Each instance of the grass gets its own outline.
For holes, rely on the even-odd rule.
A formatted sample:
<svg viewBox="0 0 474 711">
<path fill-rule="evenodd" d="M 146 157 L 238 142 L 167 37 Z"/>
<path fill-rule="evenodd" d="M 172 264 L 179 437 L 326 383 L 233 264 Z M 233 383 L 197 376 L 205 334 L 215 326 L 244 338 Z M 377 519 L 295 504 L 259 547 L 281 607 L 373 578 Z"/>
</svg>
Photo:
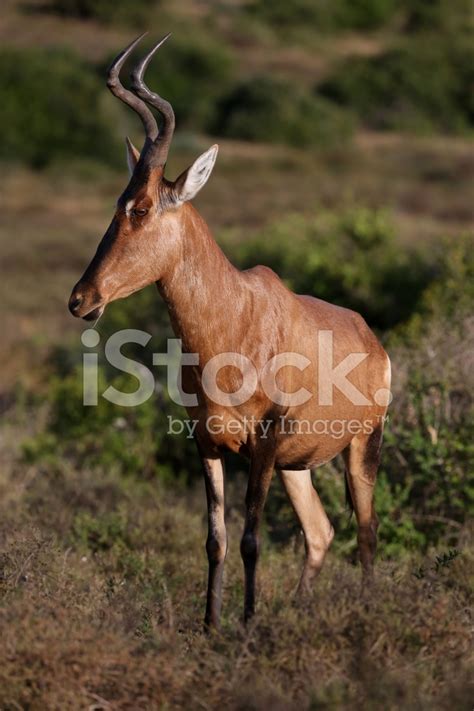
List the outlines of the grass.
<svg viewBox="0 0 474 711">
<path fill-rule="evenodd" d="M 0 580 L 2 643 L 0 651 L 0 692 L 3 709 L 113 709 L 214 708 L 221 704 L 230 709 L 407 708 L 470 709 L 469 671 L 471 659 L 469 606 L 474 564 L 467 538 L 459 553 L 448 556 L 407 557 L 398 563 L 380 560 L 374 589 L 360 589 L 360 571 L 346 560 L 330 555 L 311 597 L 299 603 L 293 596 L 303 553 L 298 536 L 285 546 L 265 545 L 260 571 L 260 590 L 257 617 L 246 630 L 241 623 L 242 573 L 238 545 L 242 523 L 240 484 L 231 485 L 227 515 L 231 540 L 225 579 L 223 633 L 205 637 L 201 628 L 205 591 L 204 496 L 200 489 L 181 498 L 154 483 L 71 469 L 20 470 L 13 456 L 1 475 Z"/>
</svg>

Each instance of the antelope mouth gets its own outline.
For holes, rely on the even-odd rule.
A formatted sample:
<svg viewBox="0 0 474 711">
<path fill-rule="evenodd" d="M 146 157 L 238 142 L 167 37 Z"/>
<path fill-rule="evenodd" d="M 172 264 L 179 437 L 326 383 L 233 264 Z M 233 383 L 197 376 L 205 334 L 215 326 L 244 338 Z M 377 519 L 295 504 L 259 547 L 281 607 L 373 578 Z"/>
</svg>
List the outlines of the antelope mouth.
<svg viewBox="0 0 474 711">
<path fill-rule="evenodd" d="M 86 321 L 95 321 L 99 319 L 102 315 L 104 311 L 105 307 L 105 305 L 101 305 L 93 309 L 87 313 L 83 315 L 82 316 L 81 318 Z"/>
</svg>

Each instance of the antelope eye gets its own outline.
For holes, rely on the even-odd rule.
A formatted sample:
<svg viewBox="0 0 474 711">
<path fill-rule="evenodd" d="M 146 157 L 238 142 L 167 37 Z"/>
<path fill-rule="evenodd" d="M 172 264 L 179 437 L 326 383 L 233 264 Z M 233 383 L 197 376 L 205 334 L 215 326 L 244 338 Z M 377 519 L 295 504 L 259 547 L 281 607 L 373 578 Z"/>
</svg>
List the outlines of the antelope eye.
<svg viewBox="0 0 474 711">
<path fill-rule="evenodd" d="M 132 211 L 135 216 L 143 217 L 144 216 L 148 213 L 148 209 L 146 208 L 136 208 Z"/>
</svg>

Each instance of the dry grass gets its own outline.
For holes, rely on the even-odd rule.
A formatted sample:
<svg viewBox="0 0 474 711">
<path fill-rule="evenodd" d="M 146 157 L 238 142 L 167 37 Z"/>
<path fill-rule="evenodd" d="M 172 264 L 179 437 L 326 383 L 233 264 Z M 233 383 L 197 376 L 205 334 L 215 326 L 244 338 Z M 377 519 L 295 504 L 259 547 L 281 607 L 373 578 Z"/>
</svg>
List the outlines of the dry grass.
<svg viewBox="0 0 474 711">
<path fill-rule="evenodd" d="M 0 487 L 0 583 L 2 644 L 0 650 L 0 696 L 2 709 L 143 709 L 180 708 L 283 709 L 310 708 L 429 709 L 470 709 L 469 670 L 472 660 L 470 602 L 474 558 L 467 543 L 456 560 L 435 570 L 434 553 L 424 560 L 407 558 L 397 564 L 380 560 L 375 588 L 361 591 L 359 569 L 331 555 L 310 599 L 300 603 L 292 598 L 303 554 L 298 541 L 279 548 L 266 543 L 260 571 L 260 594 L 257 619 L 245 630 L 241 623 L 242 576 L 238 545 L 242 521 L 242 488 L 238 482 L 229 488 L 228 515 L 231 543 L 227 564 L 223 633 L 208 638 L 201 631 L 206 571 L 204 548 L 204 497 L 200 489 L 181 498 L 165 493 L 155 483 L 121 479 L 112 472 L 73 471 L 67 464 L 28 468 L 15 455 L 18 434 L 11 428 L 5 439 Z"/>
</svg>

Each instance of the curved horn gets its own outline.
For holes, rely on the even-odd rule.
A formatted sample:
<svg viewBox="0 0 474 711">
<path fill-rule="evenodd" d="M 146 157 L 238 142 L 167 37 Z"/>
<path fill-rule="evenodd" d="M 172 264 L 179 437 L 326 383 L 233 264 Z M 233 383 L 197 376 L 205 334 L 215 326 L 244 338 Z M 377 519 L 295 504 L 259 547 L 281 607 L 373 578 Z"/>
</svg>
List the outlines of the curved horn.
<svg viewBox="0 0 474 711">
<path fill-rule="evenodd" d="M 175 126 L 175 116 L 171 104 L 155 93 L 149 90 L 143 79 L 144 73 L 152 57 L 159 48 L 169 37 L 171 32 L 159 41 L 134 69 L 131 75 L 132 89 L 139 97 L 158 110 L 163 119 L 163 125 L 155 141 L 155 148 L 153 152 L 153 162 L 161 166 L 165 165 Z"/>
<path fill-rule="evenodd" d="M 125 61 L 135 47 L 147 33 L 143 33 L 129 45 L 114 59 L 107 72 L 107 85 L 110 90 L 115 96 L 135 110 L 142 120 L 147 138 L 154 142 L 158 135 L 158 128 L 157 123 L 152 113 L 143 100 L 130 91 L 124 88 L 120 81 L 119 74 L 122 67 Z"/>
</svg>

